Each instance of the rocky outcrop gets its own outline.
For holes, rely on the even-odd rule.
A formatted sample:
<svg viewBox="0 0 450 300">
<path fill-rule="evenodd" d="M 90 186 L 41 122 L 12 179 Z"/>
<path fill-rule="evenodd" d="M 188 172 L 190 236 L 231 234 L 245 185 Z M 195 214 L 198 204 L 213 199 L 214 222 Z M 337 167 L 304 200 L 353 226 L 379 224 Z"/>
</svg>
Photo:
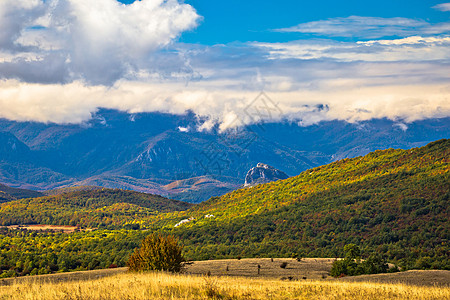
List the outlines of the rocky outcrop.
<svg viewBox="0 0 450 300">
<path fill-rule="evenodd" d="M 257 166 L 249 170 L 245 178 L 244 186 L 252 186 L 257 184 L 266 183 L 282 179 L 286 179 L 290 177 L 285 173 L 275 168 L 263 163 L 258 163 Z"/>
</svg>

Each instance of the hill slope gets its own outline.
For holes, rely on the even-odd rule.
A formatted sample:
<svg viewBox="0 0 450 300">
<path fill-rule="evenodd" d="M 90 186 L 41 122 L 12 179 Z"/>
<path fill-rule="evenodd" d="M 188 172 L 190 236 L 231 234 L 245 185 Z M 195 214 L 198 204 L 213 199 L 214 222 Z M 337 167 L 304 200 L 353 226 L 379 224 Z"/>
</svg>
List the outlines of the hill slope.
<svg viewBox="0 0 450 300">
<path fill-rule="evenodd" d="M 0 183 L 0 203 L 24 198 L 30 198 L 43 196 L 43 194 L 39 192 L 30 190 L 14 188 L 4 185 Z"/>
<path fill-rule="evenodd" d="M 450 153 L 450 140 L 440 140 L 424 147 L 407 150 L 390 149 L 371 153 L 363 157 L 342 160 L 328 165 L 309 170 L 289 179 L 240 190 L 204 202 L 187 211 L 170 216 L 157 224 L 182 237 L 189 256 L 204 259 L 215 257 L 256 256 L 279 256 L 301 253 L 312 256 L 336 257 L 342 255 L 341 250 L 345 244 L 352 243 L 360 245 L 366 253 L 375 250 L 406 266 L 450 268 L 449 253 L 450 230 L 448 205 L 450 193 L 449 163 Z M 180 219 L 194 217 L 192 222 L 173 228 Z M 207 218 L 206 214 L 216 216 Z"/>
<path fill-rule="evenodd" d="M 168 199 L 157 195 L 147 194 L 132 191 L 108 189 L 95 189 L 91 190 L 85 190 L 29 199 L 22 199 L 5 203 L 0 206 L 0 225 L 25 224 L 45 224 L 83 226 L 92 227 L 112 225 L 120 226 L 129 223 L 135 223 L 136 220 L 145 219 L 163 212 L 186 210 L 192 206 L 191 204 L 179 201 Z"/>
</svg>

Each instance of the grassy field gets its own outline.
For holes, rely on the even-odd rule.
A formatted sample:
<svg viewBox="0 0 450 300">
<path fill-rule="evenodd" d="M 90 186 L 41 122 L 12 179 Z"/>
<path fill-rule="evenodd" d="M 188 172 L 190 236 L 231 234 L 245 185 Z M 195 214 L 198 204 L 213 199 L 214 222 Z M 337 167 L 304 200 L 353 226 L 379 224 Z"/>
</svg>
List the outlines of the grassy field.
<svg viewBox="0 0 450 300">
<path fill-rule="evenodd" d="M 79 230 L 83 230 L 75 226 L 63 225 L 8 225 L 10 226 L 5 226 L 6 228 L 11 229 L 23 229 L 35 231 L 49 231 L 58 232 L 71 233 L 78 229 Z"/>
<path fill-rule="evenodd" d="M 450 271 L 442 270 L 412 270 L 408 271 L 390 274 L 379 274 L 365 275 L 346 277 L 336 279 L 341 281 L 356 282 L 390 283 L 397 283 L 421 286 L 445 286 L 450 289 Z"/>
<path fill-rule="evenodd" d="M 160 272 L 138 273 L 128 273 L 126 268 L 121 268 L 56 274 L 4 279 L 0 280 L 0 299 L 84 299 L 88 300 L 101 299 L 264 299 L 450 299 L 450 271 L 412 271 L 388 274 L 367 275 L 335 279 L 326 275 L 331 267 L 332 259 L 306 258 L 299 262 L 293 259 L 274 258 L 273 262 L 269 259 L 216 260 L 195 262 L 187 267 L 184 274 L 177 275 Z M 286 268 L 279 267 L 282 262 L 287 262 Z M 260 264 L 260 275 L 256 273 Z M 212 276 L 204 276 L 209 272 Z"/>
<path fill-rule="evenodd" d="M 217 260 L 199 261 L 187 266 L 186 271 L 187 274 L 203 275 L 208 274 L 215 276 L 233 276 L 250 277 L 292 280 L 307 279 L 321 279 L 328 278 L 334 258 L 304 258 L 300 261 L 290 258 L 251 258 L 249 259 L 235 259 Z M 284 269 L 279 266 L 283 263 L 288 263 Z M 258 265 L 260 266 L 258 275 Z"/>
<path fill-rule="evenodd" d="M 248 259 L 231 259 L 219 260 L 197 261 L 190 264 L 185 267 L 184 272 L 187 275 L 201 275 L 222 276 L 231 276 L 246 277 L 265 278 L 285 280 L 321 279 L 330 278 L 328 274 L 334 259 L 328 258 L 304 258 L 299 263 L 296 259 L 286 258 L 274 258 L 273 261 L 269 258 L 252 258 Z M 10 285 L 14 283 L 23 283 L 37 280 L 48 282 L 57 282 L 95 279 L 127 272 L 127 268 L 115 268 L 110 269 L 51 274 L 47 275 L 29 276 L 12 278 L 0 279 L 0 285 Z M 288 263 L 284 269 L 279 266 L 283 263 Z M 261 267 L 258 275 L 258 264 Z"/>
<path fill-rule="evenodd" d="M 417 286 L 401 284 L 386 284 L 363 282 L 349 282 L 334 280 L 310 280 L 284 281 L 276 279 L 221 276 L 175 275 L 161 272 L 138 273 L 123 273 L 97 279 L 73 281 L 54 282 L 48 278 L 16 282 L 6 286 L 0 286 L 0 299 L 33 299 L 37 300 L 76 299 L 90 300 L 99 299 L 140 299 L 281 299 L 450 299 L 450 288 L 441 286 Z"/>
</svg>

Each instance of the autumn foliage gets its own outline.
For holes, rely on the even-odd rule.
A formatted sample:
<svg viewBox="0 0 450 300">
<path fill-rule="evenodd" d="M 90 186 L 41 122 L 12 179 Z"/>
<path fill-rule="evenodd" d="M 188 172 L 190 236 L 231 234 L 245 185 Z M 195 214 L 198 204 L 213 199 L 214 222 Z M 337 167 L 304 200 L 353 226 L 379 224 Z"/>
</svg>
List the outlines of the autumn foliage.
<svg viewBox="0 0 450 300">
<path fill-rule="evenodd" d="M 184 260 L 182 253 L 182 246 L 178 246 L 178 240 L 171 235 L 165 236 L 155 233 L 146 237 L 139 248 L 135 250 L 133 254 L 130 257 L 127 263 L 130 271 L 138 271 L 161 270 L 173 272 L 179 272 L 181 271 Z"/>
</svg>

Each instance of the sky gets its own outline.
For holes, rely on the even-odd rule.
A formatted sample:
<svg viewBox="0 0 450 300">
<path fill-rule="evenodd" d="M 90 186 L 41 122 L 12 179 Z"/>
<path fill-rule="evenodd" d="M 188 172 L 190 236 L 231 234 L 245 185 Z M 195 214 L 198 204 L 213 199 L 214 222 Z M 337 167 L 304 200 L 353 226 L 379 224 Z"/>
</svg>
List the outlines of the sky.
<svg viewBox="0 0 450 300">
<path fill-rule="evenodd" d="M 404 124 L 418 120 L 450 116 L 450 2 L 427 0 L 334 1 L 330 0 L 304 1 L 285 0 L 269 1 L 144 0 L 138 1 L 120 0 L 1 0 L 0 8 L 0 117 L 13 120 L 64 123 L 86 123 L 99 108 L 111 108 L 134 113 L 155 111 L 178 114 L 192 111 L 200 117 L 197 130 L 208 130 L 218 123 L 222 130 L 248 123 L 290 121 L 305 126 L 327 120 L 358 122 L 375 118 L 388 118 Z"/>
</svg>

